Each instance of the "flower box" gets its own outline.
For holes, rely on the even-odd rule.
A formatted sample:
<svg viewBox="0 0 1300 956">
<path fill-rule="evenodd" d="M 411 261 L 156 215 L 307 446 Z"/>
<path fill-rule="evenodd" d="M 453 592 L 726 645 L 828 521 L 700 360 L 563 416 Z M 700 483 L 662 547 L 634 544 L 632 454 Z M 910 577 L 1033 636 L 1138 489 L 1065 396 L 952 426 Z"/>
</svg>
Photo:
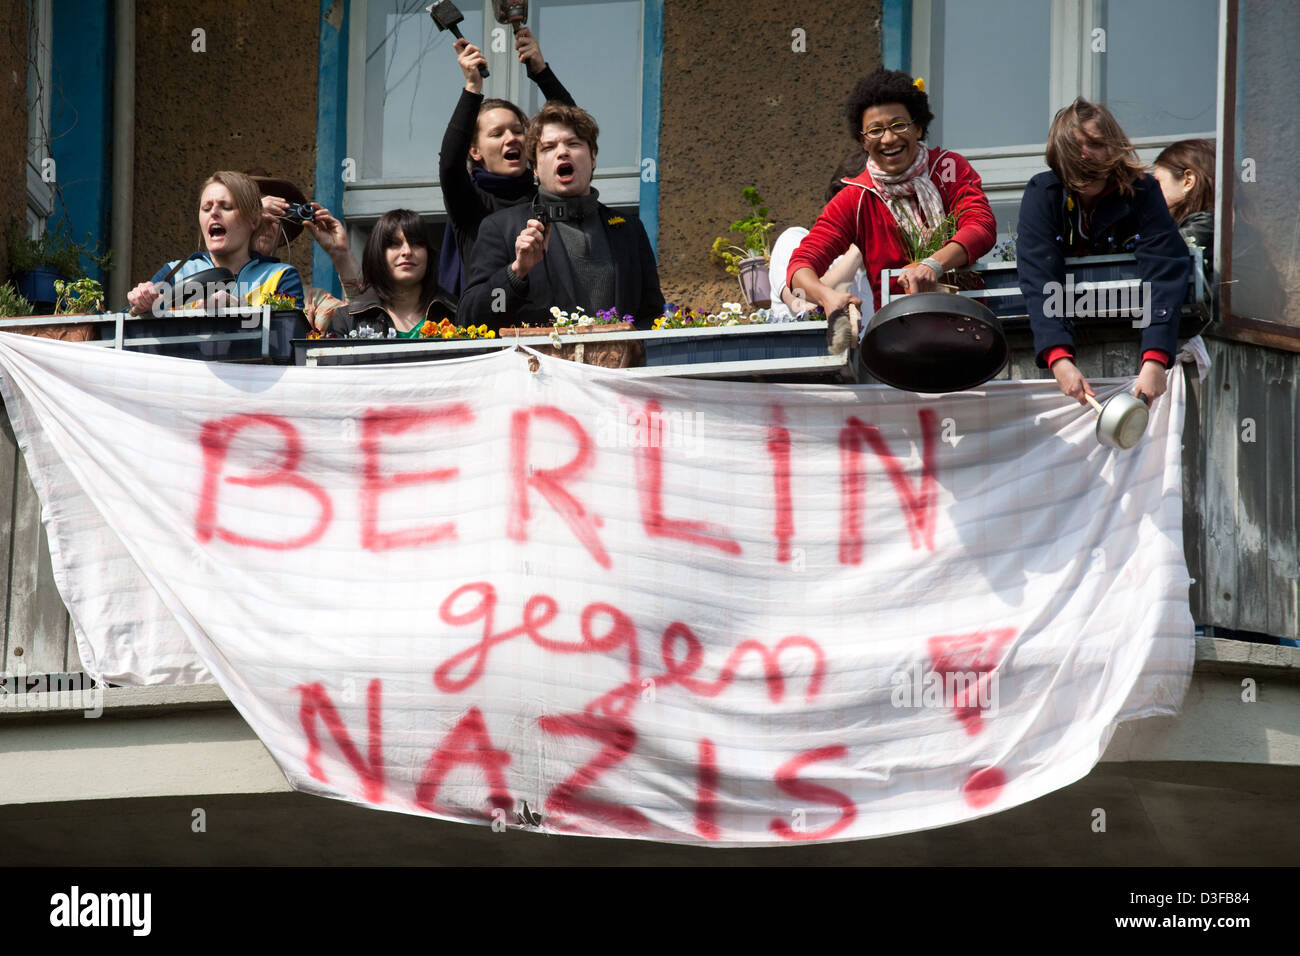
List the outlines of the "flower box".
<svg viewBox="0 0 1300 956">
<path fill-rule="evenodd" d="M 317 356 L 314 364 L 321 366 L 345 366 L 437 361 L 477 355 L 502 345 L 498 341 L 485 339 L 397 338 L 295 338 L 292 343 L 294 365 L 303 366 L 307 364 L 307 351 L 313 349 L 353 349 L 354 351 L 336 356 Z M 434 344 L 440 346 L 436 351 L 427 347 Z M 463 348 L 456 348 L 456 344 L 463 344 Z"/>
<path fill-rule="evenodd" d="M 646 366 L 659 366 L 797 358 L 827 354 L 826 320 L 806 322 L 727 326 L 666 330 L 645 339 Z"/>
<path fill-rule="evenodd" d="M 154 345 L 127 345 L 126 349 L 143 353 L 210 361 L 258 361 L 262 359 L 262 343 L 259 329 L 245 323 L 258 321 L 247 316 L 197 316 L 192 318 L 181 316 L 142 320 L 129 323 L 125 330 L 125 338 L 182 336 L 215 333 L 254 333 L 245 338 L 200 342 L 167 343 Z M 271 312 L 267 359 L 276 364 L 288 364 L 292 361 L 294 340 L 308 335 L 309 326 L 303 312 L 299 310 L 280 310 Z M 110 326 L 105 326 L 100 333 L 105 338 L 112 338 L 115 330 Z"/>
<path fill-rule="evenodd" d="M 606 368 L 627 368 L 641 366 L 643 353 L 641 340 L 622 342 L 603 341 L 587 343 L 568 343 L 557 345 L 536 340 L 542 337 L 549 339 L 553 335 L 564 336 L 627 332 L 633 329 L 633 322 L 621 322 L 573 326 L 503 328 L 497 333 L 500 339 L 508 342 L 516 338 L 531 340 L 523 343 L 543 354 L 555 356 L 583 364 Z"/>
</svg>

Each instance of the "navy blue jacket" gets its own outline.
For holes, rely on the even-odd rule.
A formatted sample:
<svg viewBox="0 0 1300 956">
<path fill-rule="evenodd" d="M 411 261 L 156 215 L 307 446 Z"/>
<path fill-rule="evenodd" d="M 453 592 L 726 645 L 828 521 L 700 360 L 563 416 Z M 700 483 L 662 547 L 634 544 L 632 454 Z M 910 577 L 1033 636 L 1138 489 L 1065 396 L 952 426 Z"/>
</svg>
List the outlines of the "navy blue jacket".
<svg viewBox="0 0 1300 956">
<path fill-rule="evenodd" d="M 1071 319 L 1046 315 L 1045 306 L 1051 282 L 1064 284 L 1066 255 L 1096 255 L 1132 252 L 1137 259 L 1142 280 L 1151 284 L 1150 325 L 1141 330 L 1141 351 L 1159 349 L 1172 358 L 1176 354 L 1181 305 L 1185 301 L 1191 266 L 1189 250 L 1170 215 L 1158 183 L 1148 174 L 1134 183 L 1132 195 L 1125 197 L 1118 189 L 1102 197 L 1091 215 L 1091 237 L 1083 243 L 1087 250 L 1080 250 L 1074 231 L 1075 214 L 1066 208 L 1067 192 L 1055 172 L 1047 171 L 1034 176 L 1026 187 L 1021 203 L 1016 246 L 1020 287 L 1026 299 L 1039 367 L 1046 367 L 1045 354 L 1056 346 L 1075 348 Z"/>
</svg>

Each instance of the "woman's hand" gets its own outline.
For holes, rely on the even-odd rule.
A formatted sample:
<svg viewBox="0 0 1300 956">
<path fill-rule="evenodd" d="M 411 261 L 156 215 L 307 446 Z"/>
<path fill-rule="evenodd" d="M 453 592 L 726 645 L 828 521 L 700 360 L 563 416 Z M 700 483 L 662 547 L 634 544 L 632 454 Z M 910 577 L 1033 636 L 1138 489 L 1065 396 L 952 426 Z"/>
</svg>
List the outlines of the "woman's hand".
<svg viewBox="0 0 1300 956">
<path fill-rule="evenodd" d="M 458 55 L 458 64 L 466 78 L 466 90 L 472 93 L 482 93 L 482 77 L 479 72 L 479 66 L 487 67 L 487 59 L 478 48 L 470 44 L 468 40 L 463 38 L 455 41 L 454 48 Z"/>
<path fill-rule="evenodd" d="M 1062 358 L 1055 362 L 1051 369 L 1062 392 L 1082 404 L 1087 404 L 1087 396 L 1095 396 L 1095 393 L 1073 361 L 1068 358 Z"/>
<path fill-rule="evenodd" d="M 819 303 L 828 319 L 839 313 L 847 313 L 850 304 L 861 308 L 862 300 L 851 294 L 826 287 L 826 290 L 819 299 Z"/>
<path fill-rule="evenodd" d="M 315 208 L 313 219 L 302 224 L 310 232 L 313 238 L 332 259 L 341 254 L 350 252 L 346 229 L 342 221 L 333 216 L 327 208 L 314 203 Z"/>
<path fill-rule="evenodd" d="M 515 245 L 516 257 L 511 266 L 513 272 L 520 278 L 526 278 L 531 269 L 542 261 L 546 250 L 549 231 L 539 220 L 529 219 L 526 225 L 517 238 Z"/>
<path fill-rule="evenodd" d="M 1148 403 L 1153 409 L 1158 398 L 1166 392 L 1167 382 L 1167 372 L 1163 363 L 1149 359 L 1143 362 L 1132 394 L 1139 397 L 1145 395 L 1149 399 Z"/>
<path fill-rule="evenodd" d="M 161 293 L 152 282 L 143 282 L 132 289 L 128 294 L 128 300 L 133 310 L 141 314 L 151 311 L 155 301 L 161 298 Z"/>
<path fill-rule="evenodd" d="M 515 36 L 515 48 L 520 62 L 526 65 L 530 73 L 539 73 L 545 66 L 545 60 L 541 52 L 538 42 L 529 29 L 525 26 Z"/>
<path fill-rule="evenodd" d="M 937 289 L 938 278 L 931 267 L 922 263 L 912 263 L 904 267 L 899 277 L 899 282 L 907 293 L 931 292 Z"/>
</svg>

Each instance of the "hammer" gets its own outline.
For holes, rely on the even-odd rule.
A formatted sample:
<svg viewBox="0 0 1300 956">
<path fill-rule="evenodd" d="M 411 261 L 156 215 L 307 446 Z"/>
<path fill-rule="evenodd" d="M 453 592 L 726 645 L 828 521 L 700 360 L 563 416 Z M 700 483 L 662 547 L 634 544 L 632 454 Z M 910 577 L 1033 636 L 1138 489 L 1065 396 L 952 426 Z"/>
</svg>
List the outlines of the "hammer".
<svg viewBox="0 0 1300 956">
<path fill-rule="evenodd" d="M 465 39 L 457 25 L 464 19 L 463 15 L 451 0 L 439 0 L 426 8 L 434 22 L 441 31 L 450 30 L 456 39 Z M 478 68 L 481 77 L 486 78 L 490 75 L 488 68 L 481 64 Z"/>
</svg>

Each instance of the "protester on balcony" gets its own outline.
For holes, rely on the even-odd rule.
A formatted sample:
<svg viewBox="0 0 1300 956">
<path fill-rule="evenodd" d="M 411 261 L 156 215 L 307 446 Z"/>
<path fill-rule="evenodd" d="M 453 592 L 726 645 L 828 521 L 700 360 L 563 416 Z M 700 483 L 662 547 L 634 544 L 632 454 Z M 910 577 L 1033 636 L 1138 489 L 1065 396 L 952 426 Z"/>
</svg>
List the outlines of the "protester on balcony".
<svg viewBox="0 0 1300 956">
<path fill-rule="evenodd" d="M 224 268 L 234 276 L 240 304 L 259 306 L 267 294 L 289 295 L 301 308 L 303 287 L 295 267 L 257 254 L 252 247 L 253 237 L 261 226 L 264 216 L 257 185 L 245 174 L 232 171 L 217 171 L 203 184 L 199 204 L 199 228 L 204 250 L 191 254 L 187 260 L 170 262 L 161 267 L 150 281 L 139 284 L 128 293 L 129 304 L 138 312 L 148 312 L 161 297 L 169 308 L 184 306 L 179 293 L 186 279 L 213 268 Z M 224 292 L 218 298 L 228 300 Z M 178 294 L 168 294 L 174 288 Z"/>
<path fill-rule="evenodd" d="M 862 297 L 830 287 L 819 278 L 836 258 L 855 244 L 863 254 L 874 303 L 881 301 L 880 274 L 883 269 L 904 268 L 895 291 L 912 293 L 935 290 L 940 275 L 975 261 L 993 247 L 996 236 L 995 220 L 978 175 L 960 154 L 927 146 L 923 140 L 933 117 L 923 83 L 902 72 L 879 69 L 858 81 L 844 107 L 851 135 L 866 154 L 866 169 L 829 201 L 810 233 L 792 256 L 788 269 L 788 285 L 822 307 L 829 317 L 851 304 L 863 305 Z M 953 238 L 932 254 L 913 262 L 903 235 L 937 230 L 951 216 L 957 224 Z"/>
<path fill-rule="evenodd" d="M 459 307 L 463 318 L 498 329 L 507 324 L 552 325 L 554 320 L 549 310 L 554 306 L 567 311 L 580 306 L 589 316 L 613 308 L 620 315 L 632 315 L 637 328 L 648 329 L 664 306 L 654 254 L 642 224 L 633 214 L 618 215 L 600 203 L 591 182 L 596 163 L 598 127 L 593 117 L 577 106 L 551 102 L 531 119 L 524 149 L 540 180 L 536 205 L 518 205 L 495 212 L 483 220 L 473 252 L 467 286 Z"/>
<path fill-rule="evenodd" d="M 1211 262 L 1214 232 L 1214 185 L 1215 143 L 1208 139 L 1193 139 L 1176 142 L 1162 150 L 1153 164 L 1152 174 L 1159 185 L 1171 215 L 1185 239 L 1203 250 L 1203 260 L 1208 270 Z"/>
<path fill-rule="evenodd" d="M 432 244 L 428 228 L 415 212 L 404 208 L 386 212 L 374 226 L 363 253 L 361 268 L 362 289 L 359 295 L 334 314 L 330 330 L 340 336 L 395 338 L 417 338 L 426 319 L 438 324 L 444 318 L 455 318 L 456 309 L 449 299 L 438 287 L 435 272 L 430 261 Z"/>
<path fill-rule="evenodd" d="M 1049 132 L 1046 159 L 1051 171 L 1036 174 L 1027 185 L 1020 208 L 1017 243 L 1019 282 L 1027 304 L 1039 367 L 1050 367 L 1062 392 L 1084 404 L 1094 392 L 1074 362 L 1073 304 L 1058 292 L 1066 285 L 1065 257 L 1132 252 L 1137 259 L 1144 289 L 1150 289 L 1150 301 L 1144 301 L 1140 367 L 1134 392 L 1155 401 L 1166 389 L 1166 373 L 1176 354 L 1181 305 L 1186 297 L 1190 266 L 1188 248 L 1171 217 L 1159 184 L 1144 170 L 1129 139 L 1106 107 L 1079 98 L 1056 114 Z"/>
<path fill-rule="evenodd" d="M 810 230 L 797 226 L 785 229 L 773 244 L 769 265 L 769 280 L 772 293 L 771 321 L 787 322 L 801 320 L 804 312 L 816 309 L 816 305 L 805 298 L 794 294 L 786 284 L 787 268 L 791 257 Z M 870 315 L 872 295 L 861 252 L 855 244 L 831 264 L 830 268 L 821 277 L 822 284 L 849 292 L 866 303 L 866 310 Z M 846 186 L 847 180 L 862 173 L 868 156 L 860 147 L 856 147 L 844 157 L 835 171 L 826 189 L 824 200 L 828 204 L 839 191 Z"/>
<path fill-rule="evenodd" d="M 467 81 L 444 135 L 439 158 L 440 183 L 448 216 L 437 271 L 440 286 L 457 300 L 466 286 L 471 253 L 482 221 L 489 213 L 533 200 L 538 189 L 523 152 L 528 120 L 522 109 L 505 99 L 483 97 L 479 67 L 488 62 L 480 50 L 462 38 L 455 43 L 459 65 Z M 517 33 L 514 44 L 519 61 L 526 65 L 529 78 L 538 86 L 547 100 L 575 106 L 574 99 L 547 66 L 537 41 L 527 27 Z"/>
</svg>

